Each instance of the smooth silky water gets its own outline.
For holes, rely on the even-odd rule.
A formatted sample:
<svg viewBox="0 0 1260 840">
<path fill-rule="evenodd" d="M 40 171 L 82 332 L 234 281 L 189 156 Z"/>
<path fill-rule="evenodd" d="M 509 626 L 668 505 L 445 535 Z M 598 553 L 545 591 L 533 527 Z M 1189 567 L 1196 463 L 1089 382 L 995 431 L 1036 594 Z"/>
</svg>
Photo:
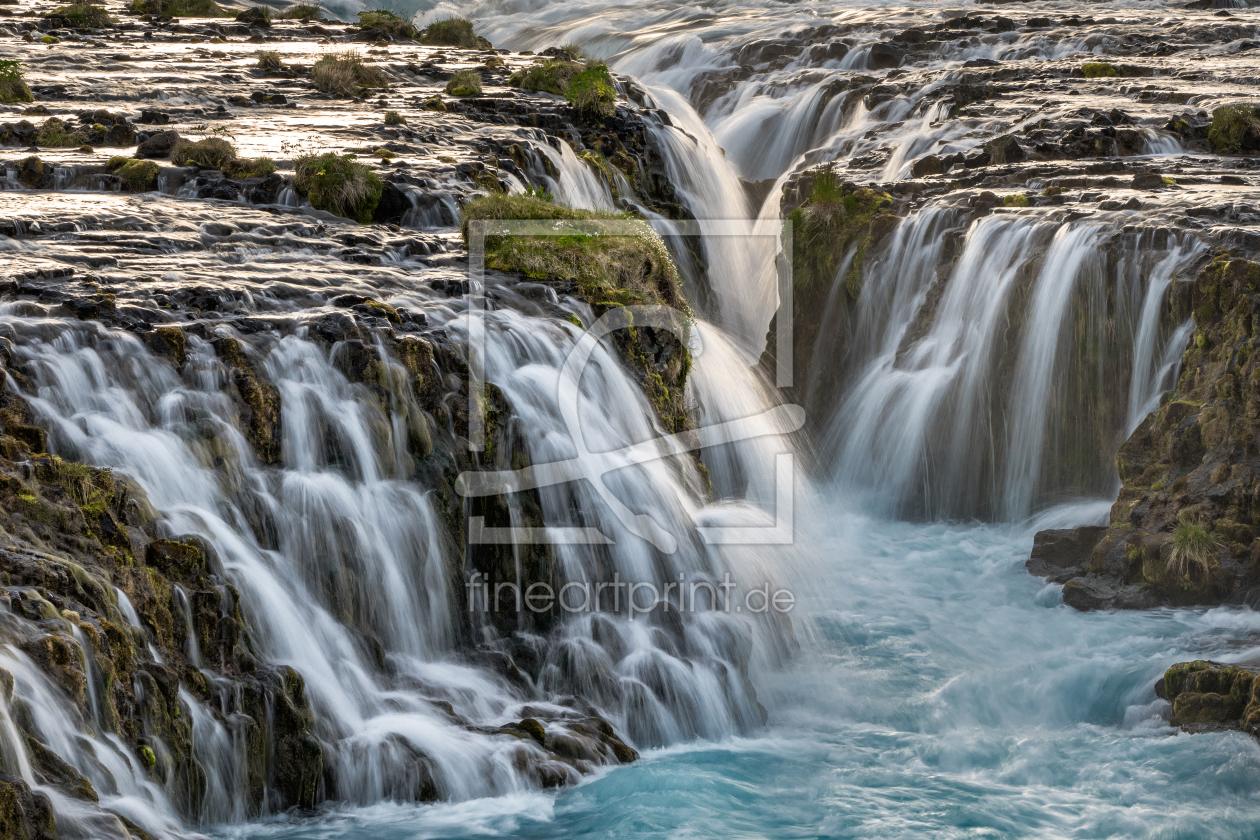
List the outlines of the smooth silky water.
<svg viewBox="0 0 1260 840">
<path fill-rule="evenodd" d="M 816 541 L 822 561 L 794 584 L 807 594 L 793 615 L 804 648 L 790 666 L 758 689 L 771 715 L 769 727 L 754 737 L 683 744 L 646 752 L 639 763 L 592 779 L 554 798 L 540 793 L 420 808 L 388 805 L 331 813 L 310 824 L 283 822 L 230 829 L 217 837 L 381 840 L 439 837 L 1075 837 L 1246 838 L 1260 832 L 1253 782 L 1260 770 L 1260 746 L 1239 732 L 1187 736 L 1169 728 L 1151 686 L 1169 664 L 1198 656 L 1239 661 L 1260 656 L 1254 641 L 1260 615 L 1227 609 L 1082 614 L 1063 605 L 1057 591 L 1024 572 L 1032 531 L 1022 527 L 901 524 L 850 513 L 843 499 L 830 498 L 820 506 L 826 522 L 802 523 L 802 537 Z M 1105 502 L 1056 509 L 1039 526 L 1096 520 Z"/>
<path fill-rule="evenodd" d="M 427 702 L 367 674 L 344 629 L 309 590 L 341 528 L 354 533 L 350 552 L 389 585 L 373 624 L 404 674 L 463 697 L 486 727 L 511 719 L 517 704 L 479 670 L 452 664 L 431 504 L 389 454 L 406 433 L 366 406 L 314 345 L 292 336 L 259 351 L 285 398 L 284 470 L 258 471 L 228 423 L 216 427 L 230 456 L 222 476 L 201 469 L 191 424 L 215 424 L 225 411 L 215 355 L 195 342 L 184 381 L 159 365 L 145 370 L 142 349 L 75 333 L 22 350 L 45 365 L 37 407 L 61 449 L 135 477 L 177 528 L 212 540 L 241 590 L 270 654 L 306 673 L 334 771 L 351 805 L 245 823 L 231 738 L 188 697 L 212 785 L 202 825 L 184 823 L 156 788 L 103 738 L 89 746 L 97 757 L 117 754 L 105 804 L 162 834 L 288 840 L 486 837 L 1260 837 L 1260 744 L 1242 733 L 1177 734 L 1152 686 L 1170 663 L 1198 658 L 1260 663 L 1260 617 L 1245 608 L 1079 614 L 1024 569 L 1035 530 L 1103 522 L 1115 492 L 1109 452 L 1095 454 L 1085 492 L 1044 468 L 1057 434 L 1044 405 L 1073 360 L 1060 351 L 1064 319 L 1092 328 L 1090 300 L 1116 293 L 1121 327 L 1106 350 L 1122 369 L 1113 443 L 1129 433 L 1168 388 L 1189 328 L 1159 319 L 1169 283 L 1202 255 L 1193 238 L 1127 239 L 1107 274 L 1101 244 L 1133 219 L 1118 214 L 1067 224 L 1033 212 L 989 217 L 967 228 L 949 291 L 911 342 L 954 209 L 942 201 L 903 220 L 886 254 L 866 267 L 867 294 L 851 323 L 823 323 L 852 331 L 841 401 L 820 406 L 818 450 L 800 453 L 820 474 L 796 482 L 795 545 L 711 555 L 689 534 L 669 571 L 770 572 L 797 596 L 788 645 L 783 626 L 762 629 L 750 676 L 769 721 L 762 727 L 740 685 L 719 685 L 720 657 L 669 666 L 694 703 L 636 712 L 605 696 L 603 709 L 642 748 L 639 762 L 584 778 L 560 793 L 538 792 L 510 770 L 501 741 L 448 726 Z M 915 157 L 972 150 L 993 135 L 986 117 L 950 121 L 930 95 L 963 60 L 1038 61 L 1090 56 L 1106 26 L 1082 27 L 1067 39 L 1004 33 L 906 73 L 920 84 L 871 108 L 826 93 L 830 74 L 863 72 L 879 26 L 914 26 L 942 10 L 901 5 L 846 9 L 820 4 L 582 2 L 441 3 L 417 12 L 468 14 L 499 47 L 534 50 L 575 41 L 641 82 L 672 123 L 652 130 L 679 198 L 701 221 L 775 219 L 779 189 L 793 171 L 823 160 L 851 161 L 887 145 L 895 150 L 864 179 L 905 178 Z M 690 277 L 704 345 L 690 384 L 707 420 L 750 416 L 770 404 L 746 367 L 759 356 L 774 298 L 773 242 L 707 239 L 708 277 Z M 564 456 L 550 393 L 577 332 L 565 322 L 532 318 L 519 300 L 492 313 L 488 374 L 510 397 L 541 456 Z M 834 17 L 855 25 L 849 54 L 814 66 L 800 60 L 738 80 L 714 100 L 688 99 L 702 73 L 733 69 L 742 43 Z M 650 408 L 617 365 L 607 358 L 588 385 L 590 433 L 611 446 L 652 435 Z M 765 439 L 704 453 L 718 498 L 766 501 L 766 471 L 776 447 Z M 450 801 L 432 805 L 392 804 L 398 766 L 388 747 L 400 733 L 437 758 Z M 619 489 L 675 524 L 701 511 L 687 473 L 651 466 L 625 476 Z M 1006 405 L 992 376 L 996 342 L 1013 315 L 1004 301 L 1019 285 L 1034 328 L 1005 335 L 1018 374 L 1009 425 L 992 422 Z M 571 153 L 537 145 L 559 173 L 552 191 L 576 206 L 615 207 L 611 194 Z M 461 307 L 402 295 L 399 300 L 463 336 L 468 314 Z M 64 756 L 90 749 L 50 699 L 41 729 L 65 734 Z M 21 658 L 3 661 L 31 702 L 46 698 L 46 683 Z M 243 540 L 249 517 L 267 517 L 281 537 L 275 552 Z M 331 469 L 327 452 L 301 445 L 331 427 L 347 470 Z M 449 228 L 453 207 L 409 216 L 413 228 Z M 1176 140 L 1144 125 L 1151 156 L 1180 153 Z M 637 572 L 634 538 L 619 533 L 621 568 Z M 595 500 L 577 489 L 552 499 L 556 511 Z M 4 319 L 38 336 L 41 322 L 14 310 Z M 581 649 L 591 629 L 575 621 L 563 641 Z M 1167 22 L 1156 10 L 1133 26 L 1156 31 Z M 645 667 L 670 659 L 644 643 Z M 573 578 L 590 571 L 574 551 Z M 242 258 L 250 272 L 272 258 Z M 14 728 L 0 707 L 0 731 Z"/>
</svg>

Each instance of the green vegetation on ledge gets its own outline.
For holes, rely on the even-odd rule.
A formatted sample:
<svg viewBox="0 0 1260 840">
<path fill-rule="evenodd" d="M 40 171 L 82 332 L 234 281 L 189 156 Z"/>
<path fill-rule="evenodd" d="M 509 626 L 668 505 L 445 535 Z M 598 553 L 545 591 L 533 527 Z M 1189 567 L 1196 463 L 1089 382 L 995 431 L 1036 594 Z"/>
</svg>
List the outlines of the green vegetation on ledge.
<svg viewBox="0 0 1260 840">
<path fill-rule="evenodd" d="M 598 62 L 583 63 L 571 60 L 547 60 L 514 72 L 509 78 L 508 83 L 513 86 L 565 96 L 582 117 L 608 117 L 614 115 L 616 94 L 614 84 L 606 65 Z"/>
<path fill-rule="evenodd" d="M 354 161 L 352 157 L 327 153 L 300 157 L 295 162 L 295 187 L 298 192 L 307 196 L 313 207 L 366 224 L 370 223 L 383 192 L 384 185 L 380 178 L 365 165 Z"/>
<path fill-rule="evenodd" d="M 164 16 L 212 18 L 229 16 L 225 10 L 212 0 L 134 0 L 128 8 L 133 11 L 145 14 Z"/>
<path fill-rule="evenodd" d="M 629 215 L 572 209 L 535 196 L 498 194 L 469 201 L 463 211 L 461 234 L 467 243 L 472 220 L 525 220 L 558 222 L 554 229 L 563 235 L 537 236 L 491 236 L 486 239 L 486 268 L 523 274 L 534 279 L 570 281 L 576 285 L 579 295 L 593 305 L 664 304 L 686 312 L 687 307 L 680 294 L 677 270 L 663 242 L 647 224 Z M 611 220 L 630 224 L 636 235 L 616 235 L 601 233 L 598 225 L 584 225 L 580 222 Z"/>
<path fill-rule="evenodd" d="M 896 219 L 890 214 L 892 199 L 887 193 L 844 183 L 830 167 L 814 172 L 808 199 L 788 216 L 793 225 L 794 285 L 799 291 L 828 290 L 841 262 L 852 248 L 856 249 L 843 283 L 854 300 L 860 296 L 863 264 L 866 253 L 890 230 Z"/>
<path fill-rule="evenodd" d="M 155 189 L 157 185 L 158 164 L 154 161 L 133 159 L 122 156 L 116 156 L 109 159 L 106 167 L 107 171 L 119 177 L 125 190 L 129 192 L 146 192 Z"/>
<path fill-rule="evenodd" d="M 481 49 L 486 50 L 494 48 L 488 40 L 475 34 L 472 22 L 462 18 L 451 18 L 436 21 L 427 26 L 420 36 L 421 43 L 430 46 L 443 46 L 467 49 Z"/>
<path fill-rule="evenodd" d="M 523 274 L 531 279 L 560 284 L 564 292 L 584 299 L 598 317 L 616 307 L 636 305 L 666 305 L 689 317 L 689 309 L 679 292 L 679 274 L 663 242 L 645 222 L 628 215 L 570 209 L 535 195 L 496 194 L 466 203 L 460 230 L 467 244 L 470 223 L 475 220 L 519 220 L 553 222 L 554 235 L 490 235 L 485 240 L 485 266 L 490 269 Z M 630 373 L 635 377 L 666 431 L 676 434 L 694 427 L 694 419 L 685 399 L 685 383 L 691 367 L 691 357 L 685 341 L 668 330 L 632 323 L 614 332 L 611 336 Z M 601 233 L 600 222 L 611 220 L 630 227 L 630 233 Z"/>
<path fill-rule="evenodd" d="M 473 70 L 465 70 L 455 73 L 445 86 L 445 92 L 449 95 L 458 97 L 477 96 L 482 93 L 482 80 L 480 74 Z"/>
<path fill-rule="evenodd" d="M 1214 110 L 1208 133 L 1208 141 L 1218 152 L 1254 151 L 1260 147 L 1260 109 L 1251 104 L 1238 104 L 1219 107 Z"/>
<path fill-rule="evenodd" d="M 364 30 L 376 30 L 387 33 L 393 36 L 413 40 L 417 38 L 419 33 L 412 23 L 391 11 L 378 9 L 361 12 L 357 13 L 358 25 Z"/>
<path fill-rule="evenodd" d="M 33 99 L 31 91 L 24 78 L 20 62 L 16 60 L 4 59 L 0 61 L 0 103 L 29 102 Z"/>
</svg>

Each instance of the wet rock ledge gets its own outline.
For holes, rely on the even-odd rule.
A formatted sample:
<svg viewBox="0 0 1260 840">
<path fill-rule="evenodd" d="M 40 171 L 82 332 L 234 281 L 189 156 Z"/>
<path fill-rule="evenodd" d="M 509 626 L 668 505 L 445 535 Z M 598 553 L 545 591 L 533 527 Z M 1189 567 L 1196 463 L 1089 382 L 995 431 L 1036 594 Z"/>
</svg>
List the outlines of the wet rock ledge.
<svg viewBox="0 0 1260 840">
<path fill-rule="evenodd" d="M 1107 526 L 1038 533 L 1028 567 L 1033 573 L 1064 585 L 1064 601 L 1077 609 L 1146 608 L 1162 605 L 1260 604 L 1260 384 L 1260 355 L 1256 330 L 1260 291 L 1260 263 L 1219 255 L 1192 280 L 1174 283 L 1169 302 L 1173 323 L 1193 317 L 1194 327 L 1175 387 L 1120 448 L 1116 461 L 1123 485 Z"/>
<path fill-rule="evenodd" d="M 1260 738 L 1260 682 L 1255 669 L 1203 660 L 1172 665 L 1155 684 L 1155 695 L 1173 704 L 1170 724 L 1190 733 L 1217 731 L 1238 730 Z"/>
</svg>

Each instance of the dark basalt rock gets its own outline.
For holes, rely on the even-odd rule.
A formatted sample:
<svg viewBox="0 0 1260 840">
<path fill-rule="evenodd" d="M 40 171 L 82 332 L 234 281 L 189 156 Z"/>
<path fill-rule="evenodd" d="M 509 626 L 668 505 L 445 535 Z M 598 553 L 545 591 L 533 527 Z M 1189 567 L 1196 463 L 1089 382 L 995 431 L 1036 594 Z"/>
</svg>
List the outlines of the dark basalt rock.
<svg viewBox="0 0 1260 840">
<path fill-rule="evenodd" d="M 899 67 L 905 57 L 905 51 L 889 43 L 880 42 L 871 46 L 868 58 L 868 66 L 872 69 L 887 69 Z"/>
<path fill-rule="evenodd" d="M 138 145 L 135 157 L 154 159 L 168 158 L 175 145 L 183 139 L 177 132 L 169 130 L 156 133 Z"/>
<path fill-rule="evenodd" d="M 236 21 L 251 28 L 264 29 L 269 29 L 271 26 L 271 21 L 267 13 L 261 7 L 252 7 L 239 12 L 235 17 Z"/>
</svg>

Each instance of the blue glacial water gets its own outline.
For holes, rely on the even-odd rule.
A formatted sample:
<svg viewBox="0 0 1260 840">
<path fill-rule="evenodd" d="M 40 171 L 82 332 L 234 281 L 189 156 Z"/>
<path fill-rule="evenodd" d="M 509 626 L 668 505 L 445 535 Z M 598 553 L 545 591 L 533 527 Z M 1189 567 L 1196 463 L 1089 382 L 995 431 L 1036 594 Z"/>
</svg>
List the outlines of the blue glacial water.
<svg viewBox="0 0 1260 840">
<path fill-rule="evenodd" d="M 801 652 L 785 667 L 756 680 L 771 722 L 759 737 L 676 745 L 555 795 L 541 793 L 422 807 L 384 805 L 227 829 L 216 837 L 258 840 L 396 840 L 487 837 L 558 838 L 1025 838 L 1251 838 L 1260 836 L 1260 808 L 1254 782 L 1260 772 L 1260 743 L 1239 733 L 1184 735 L 1167 726 L 1167 704 L 1155 697 L 1152 685 L 1170 663 L 1200 656 L 1230 661 L 1260 660 L 1260 616 L 1248 610 L 1221 609 L 1082 614 L 1062 605 L 1058 592 L 1023 571 L 1033 531 L 1014 527 L 889 523 L 850 514 L 833 502 L 822 533 L 808 537 L 821 559 L 798 571 L 796 589 L 802 600 L 793 616 Z"/>
</svg>

